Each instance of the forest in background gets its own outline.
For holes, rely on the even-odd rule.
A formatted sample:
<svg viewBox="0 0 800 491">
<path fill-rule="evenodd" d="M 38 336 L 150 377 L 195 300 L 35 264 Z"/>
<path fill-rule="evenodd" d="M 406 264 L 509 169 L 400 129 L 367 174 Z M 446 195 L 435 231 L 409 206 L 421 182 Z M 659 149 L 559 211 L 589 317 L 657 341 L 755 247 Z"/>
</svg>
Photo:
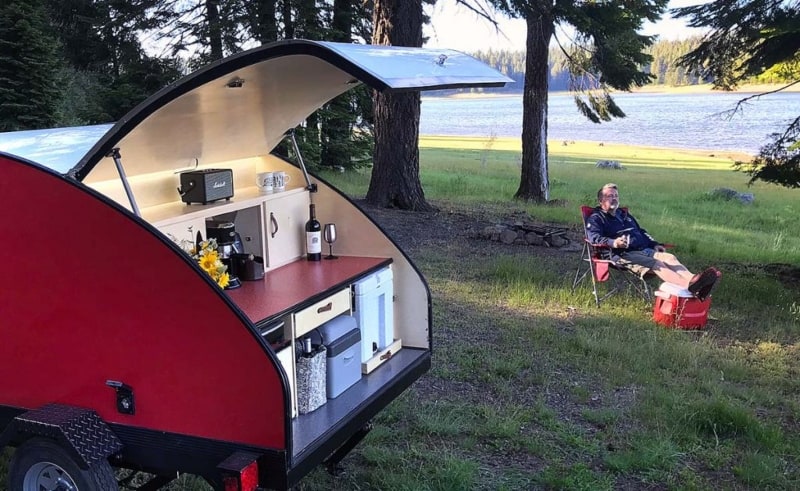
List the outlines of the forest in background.
<svg viewBox="0 0 800 491">
<path fill-rule="evenodd" d="M 679 58 L 698 46 L 702 40 L 698 36 L 682 40 L 667 40 L 657 41 L 647 52 L 652 58 L 651 64 L 644 69 L 654 77 L 649 85 L 674 86 L 685 86 L 709 83 L 711 80 L 703 80 L 695 74 L 689 72 L 678 63 Z M 440 91 L 439 95 L 458 92 L 515 93 L 522 93 L 524 85 L 525 51 L 488 50 L 468 54 L 485 62 L 513 80 L 504 87 L 498 88 L 483 88 L 461 89 L 457 91 Z M 550 60 L 549 91 L 566 91 L 570 89 L 570 77 L 566 55 L 560 48 L 550 48 Z M 763 75 L 753 79 L 751 83 L 768 84 L 786 83 L 793 80 L 787 73 L 777 69 L 767 71 Z"/>
</svg>

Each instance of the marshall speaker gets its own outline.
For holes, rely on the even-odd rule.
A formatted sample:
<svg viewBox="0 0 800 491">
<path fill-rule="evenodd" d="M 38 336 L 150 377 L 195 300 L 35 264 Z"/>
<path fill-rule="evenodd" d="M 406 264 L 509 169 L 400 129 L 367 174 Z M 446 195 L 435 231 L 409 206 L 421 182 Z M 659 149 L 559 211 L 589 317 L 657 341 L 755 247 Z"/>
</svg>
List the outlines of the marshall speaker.
<svg viewBox="0 0 800 491">
<path fill-rule="evenodd" d="M 188 204 L 195 203 L 200 203 L 205 204 L 223 199 L 230 199 L 234 195 L 233 184 L 233 177 L 231 169 L 206 169 L 201 170 L 182 172 L 180 175 L 180 186 L 178 189 L 182 201 Z"/>
</svg>

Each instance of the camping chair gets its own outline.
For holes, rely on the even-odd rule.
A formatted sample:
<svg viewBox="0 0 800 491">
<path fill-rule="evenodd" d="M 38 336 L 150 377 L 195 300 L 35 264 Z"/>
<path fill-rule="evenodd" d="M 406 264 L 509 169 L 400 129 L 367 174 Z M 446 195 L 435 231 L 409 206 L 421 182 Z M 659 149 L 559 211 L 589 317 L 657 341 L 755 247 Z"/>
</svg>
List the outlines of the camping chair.
<svg viewBox="0 0 800 491">
<path fill-rule="evenodd" d="M 643 275 L 637 274 L 612 260 L 611 249 L 607 244 L 595 244 L 590 241 L 586 232 L 586 222 L 594 209 L 589 206 L 581 206 L 582 222 L 584 230 L 584 242 L 581 254 L 581 259 L 573 279 L 572 290 L 573 294 L 579 282 L 580 284 L 588 275 L 592 282 L 592 290 L 596 305 L 600 307 L 600 303 L 627 286 L 633 289 L 646 301 L 651 301 L 650 288 Z M 599 290 L 602 284 L 606 284 L 606 291 L 601 298 Z"/>
</svg>

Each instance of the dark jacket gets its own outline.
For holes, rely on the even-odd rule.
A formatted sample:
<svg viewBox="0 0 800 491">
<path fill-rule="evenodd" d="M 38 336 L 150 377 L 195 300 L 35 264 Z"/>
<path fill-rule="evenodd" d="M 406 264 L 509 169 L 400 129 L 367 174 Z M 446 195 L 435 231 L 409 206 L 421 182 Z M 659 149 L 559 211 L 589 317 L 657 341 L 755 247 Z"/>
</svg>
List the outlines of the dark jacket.
<svg viewBox="0 0 800 491">
<path fill-rule="evenodd" d="M 630 235 L 630 241 L 627 249 L 612 249 L 616 254 L 625 250 L 632 251 L 641 250 L 659 245 L 638 223 L 633 216 L 624 209 L 618 208 L 614 215 L 604 212 L 598 205 L 586 221 L 586 228 L 587 236 L 593 244 L 607 244 L 610 248 L 616 238 L 625 235 Z"/>
</svg>

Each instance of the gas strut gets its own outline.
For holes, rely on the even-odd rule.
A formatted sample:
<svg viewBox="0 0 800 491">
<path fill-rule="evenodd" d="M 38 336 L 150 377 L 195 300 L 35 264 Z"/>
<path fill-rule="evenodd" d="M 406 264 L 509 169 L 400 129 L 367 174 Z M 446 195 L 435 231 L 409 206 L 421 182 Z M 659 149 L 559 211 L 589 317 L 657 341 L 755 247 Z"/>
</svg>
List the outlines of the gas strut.
<svg viewBox="0 0 800 491">
<path fill-rule="evenodd" d="M 295 137 L 295 129 L 291 128 L 285 135 L 290 137 L 294 152 L 297 157 L 299 165 L 302 171 L 305 180 L 307 185 L 306 189 L 313 193 L 317 192 L 317 187 L 316 183 L 312 183 L 309 176 L 301 153 Z"/>
<path fill-rule="evenodd" d="M 116 147 L 110 150 L 106 155 L 106 157 L 112 157 L 121 180 L 123 187 L 131 205 L 132 210 L 136 216 L 141 216 L 140 212 L 122 164 L 120 149 Z"/>
</svg>

